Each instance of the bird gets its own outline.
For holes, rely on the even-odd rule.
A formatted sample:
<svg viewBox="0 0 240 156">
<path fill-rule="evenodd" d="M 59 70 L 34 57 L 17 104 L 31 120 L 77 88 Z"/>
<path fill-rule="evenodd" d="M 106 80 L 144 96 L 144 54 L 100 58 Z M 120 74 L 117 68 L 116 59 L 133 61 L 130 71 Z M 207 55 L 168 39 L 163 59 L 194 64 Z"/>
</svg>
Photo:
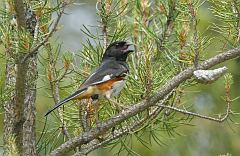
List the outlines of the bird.
<svg viewBox="0 0 240 156">
<path fill-rule="evenodd" d="M 129 73 L 129 67 L 126 61 L 129 54 L 135 50 L 131 49 L 130 50 L 130 45 L 133 45 L 132 44 L 126 41 L 116 41 L 112 43 L 106 48 L 104 55 L 103 53 L 101 64 L 88 78 L 86 78 L 77 90 L 72 94 L 65 98 L 57 104 L 44 115 L 47 116 L 53 111 L 68 102 L 72 100 L 74 100 L 91 99 L 93 104 L 97 103 L 99 99 L 103 99 L 105 98 L 109 100 L 113 97 L 119 95 L 119 94 L 124 87 L 126 80 L 127 76 Z"/>
</svg>

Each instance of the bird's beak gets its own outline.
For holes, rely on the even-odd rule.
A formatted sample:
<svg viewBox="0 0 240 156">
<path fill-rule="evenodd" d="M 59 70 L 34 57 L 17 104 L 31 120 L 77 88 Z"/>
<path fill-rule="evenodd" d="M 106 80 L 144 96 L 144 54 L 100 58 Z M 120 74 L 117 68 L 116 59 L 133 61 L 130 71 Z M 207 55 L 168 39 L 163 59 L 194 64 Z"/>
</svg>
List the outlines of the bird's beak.
<svg viewBox="0 0 240 156">
<path fill-rule="evenodd" d="M 134 48 L 132 43 L 127 42 L 126 45 L 127 47 L 126 52 L 131 53 L 129 52 L 134 52 Z"/>
</svg>

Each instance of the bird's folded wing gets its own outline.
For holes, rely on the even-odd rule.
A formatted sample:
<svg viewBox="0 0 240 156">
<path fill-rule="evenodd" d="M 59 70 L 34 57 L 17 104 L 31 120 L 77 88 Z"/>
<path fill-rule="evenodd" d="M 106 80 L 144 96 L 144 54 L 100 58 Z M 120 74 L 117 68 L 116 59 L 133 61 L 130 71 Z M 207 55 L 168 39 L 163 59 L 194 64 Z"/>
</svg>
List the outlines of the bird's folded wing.
<svg viewBox="0 0 240 156">
<path fill-rule="evenodd" d="M 128 68 L 124 65 L 115 61 L 106 61 L 108 62 L 104 62 L 98 69 L 86 79 L 80 87 L 81 89 L 86 87 L 102 83 L 108 81 L 117 77 L 121 77 L 126 75 L 128 72 Z"/>
</svg>

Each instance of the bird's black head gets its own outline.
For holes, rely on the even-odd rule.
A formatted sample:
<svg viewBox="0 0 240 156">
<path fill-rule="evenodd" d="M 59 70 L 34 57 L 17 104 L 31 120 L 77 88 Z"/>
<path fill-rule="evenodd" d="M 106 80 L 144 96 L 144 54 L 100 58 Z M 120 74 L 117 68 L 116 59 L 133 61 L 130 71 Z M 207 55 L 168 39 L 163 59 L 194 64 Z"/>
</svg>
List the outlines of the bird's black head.
<svg viewBox="0 0 240 156">
<path fill-rule="evenodd" d="M 126 61 L 127 57 L 130 52 L 133 52 L 133 50 L 130 50 L 129 47 L 131 44 L 130 44 L 125 41 L 117 41 L 112 43 L 107 47 L 107 48 L 103 56 L 103 61 L 107 59 L 112 58 L 116 59 L 118 61 Z"/>
</svg>

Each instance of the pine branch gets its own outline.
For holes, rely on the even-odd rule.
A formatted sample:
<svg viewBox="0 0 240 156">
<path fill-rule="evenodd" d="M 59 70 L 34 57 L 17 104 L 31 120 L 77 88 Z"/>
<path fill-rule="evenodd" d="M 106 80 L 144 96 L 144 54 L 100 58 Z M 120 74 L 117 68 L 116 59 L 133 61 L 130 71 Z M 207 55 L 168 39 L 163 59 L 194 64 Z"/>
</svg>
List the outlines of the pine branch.
<svg viewBox="0 0 240 156">
<path fill-rule="evenodd" d="M 64 14 L 65 7 L 66 7 L 68 3 L 67 2 L 63 2 L 62 4 L 62 8 L 61 6 L 62 10 L 59 13 L 57 18 L 54 24 L 52 29 L 44 40 L 31 49 L 24 57 L 21 61 L 21 62 L 25 62 L 28 58 L 37 53 L 39 49 L 40 48 L 46 43 L 47 43 L 57 29 L 57 27 L 63 14 Z"/>
<path fill-rule="evenodd" d="M 159 104 L 158 105 L 159 107 L 166 108 L 170 109 L 177 112 L 183 113 L 183 114 L 192 116 L 197 117 L 204 119 L 211 120 L 211 121 L 220 122 L 220 123 L 225 121 L 228 117 L 230 112 L 230 103 L 227 103 L 226 115 L 225 113 L 224 117 L 220 118 L 208 117 L 210 116 L 203 115 L 196 113 L 185 110 L 170 106 Z"/>
<path fill-rule="evenodd" d="M 90 142 L 88 146 L 83 149 L 79 152 L 75 153 L 75 155 L 74 156 L 82 155 L 80 154 L 86 155 L 92 151 L 109 143 L 112 141 L 117 139 L 121 137 L 130 133 L 138 131 L 142 127 L 149 121 L 151 122 L 152 121 L 157 118 L 157 117 L 163 109 L 162 107 L 158 107 L 149 113 L 149 116 L 147 116 L 144 118 L 138 121 L 133 123 L 132 125 L 121 128 L 115 132 L 109 137 L 105 139 L 101 142 L 97 142 L 94 140 Z M 172 94 L 172 93 L 159 102 L 159 105 L 166 105 L 168 101 Z"/>
<path fill-rule="evenodd" d="M 174 19 L 174 14 L 176 10 L 175 11 L 176 7 L 175 9 L 176 5 L 176 2 L 174 1 L 169 1 L 169 11 L 167 15 L 167 18 L 166 27 L 163 32 L 162 34 L 162 38 L 160 40 L 158 44 L 159 49 L 159 53 L 165 49 L 164 45 L 168 40 L 173 31 L 174 27 L 174 23 L 175 17 Z"/>
<path fill-rule="evenodd" d="M 199 62 L 200 53 L 199 42 L 199 38 L 197 26 L 198 25 L 197 16 L 196 18 L 197 11 L 194 6 L 193 2 L 189 2 L 188 6 L 189 8 L 189 13 L 191 14 L 193 29 L 194 33 L 193 34 L 194 54 L 195 55 L 194 58 L 193 62 L 195 67 L 197 67 Z"/>
<path fill-rule="evenodd" d="M 237 43 L 240 42 L 240 10 L 238 9 L 239 5 L 237 1 L 238 0 L 233 0 L 233 4 L 235 4 L 233 6 L 236 11 L 237 23 L 237 27 L 236 25 L 237 29 L 237 40 L 236 41 Z"/>
<path fill-rule="evenodd" d="M 223 53 L 217 55 L 207 60 L 200 64 L 199 65 L 197 69 L 194 68 L 196 67 L 190 67 L 184 70 L 170 80 L 158 90 L 159 91 L 147 100 L 148 101 L 145 100 L 131 106 L 126 110 L 113 117 L 112 117 L 100 124 L 95 128 L 93 128 L 88 131 L 83 133 L 79 136 L 75 137 L 68 141 L 64 143 L 50 153 L 51 156 L 55 156 L 62 155 L 72 150 L 76 147 L 81 145 L 86 144 L 93 140 L 102 134 L 103 134 L 109 130 L 113 127 L 119 124 L 133 116 L 143 111 L 156 104 L 173 90 L 186 80 L 191 78 L 195 70 L 203 69 L 208 69 L 214 66 L 231 59 L 236 58 L 240 56 L 240 48 L 236 48 L 227 51 Z"/>
<path fill-rule="evenodd" d="M 54 59 L 54 54 L 50 44 L 48 44 L 48 54 L 49 64 L 48 75 L 48 79 L 50 86 L 51 93 L 55 104 L 59 103 L 60 101 L 60 97 L 59 88 L 60 88 L 59 84 L 61 80 L 65 77 L 68 72 L 68 68 L 65 69 L 63 74 L 61 75 L 57 78 L 56 75 L 57 71 L 56 62 L 57 60 Z M 61 123 L 61 127 L 63 135 L 68 140 L 70 139 L 70 135 L 66 126 L 66 124 L 64 116 L 64 106 L 61 110 L 60 108 L 58 112 Z M 58 53 L 61 49 L 61 45 L 60 45 L 58 50 L 57 48 Z"/>
</svg>

